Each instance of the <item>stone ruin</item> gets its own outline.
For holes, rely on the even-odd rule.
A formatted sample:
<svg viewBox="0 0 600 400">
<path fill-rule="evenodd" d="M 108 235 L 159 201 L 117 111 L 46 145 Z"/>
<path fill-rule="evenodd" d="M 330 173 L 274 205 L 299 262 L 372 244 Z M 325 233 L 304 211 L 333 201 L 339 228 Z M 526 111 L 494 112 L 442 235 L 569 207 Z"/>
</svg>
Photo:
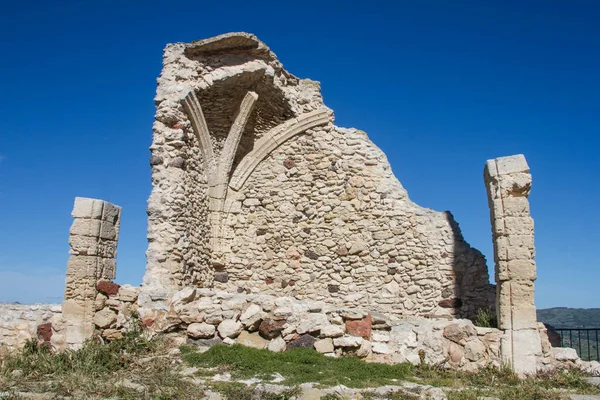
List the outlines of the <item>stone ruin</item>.
<svg viewBox="0 0 600 400">
<path fill-rule="evenodd" d="M 364 131 L 334 126 L 334 113 L 324 105 L 318 82 L 290 75 L 266 45 L 247 33 L 231 33 L 189 44 L 179 43 L 166 46 L 155 100 L 157 109 L 151 153 L 153 189 L 148 202 L 148 235 L 147 268 L 141 287 L 113 284 L 121 208 L 100 200 L 76 198 L 63 306 L 3 306 L 0 315 L 0 344 L 16 348 L 35 335 L 61 349 L 76 348 L 96 333 L 108 340 L 117 339 L 139 319 L 152 332 L 167 332 L 203 345 L 237 343 L 278 351 L 304 345 L 333 356 L 356 355 L 373 361 L 442 364 L 455 369 L 475 370 L 486 365 L 509 364 L 521 375 L 551 368 L 558 363 L 576 363 L 599 373 L 600 365 L 583 363 L 571 349 L 552 349 L 542 324 L 538 324 L 533 299 L 535 274 L 533 228 L 527 197 L 532 183 L 528 165 L 522 155 L 488 160 L 484 172 L 491 214 L 496 270 L 496 287 L 490 284 L 484 255 L 467 244 L 450 212 L 439 213 L 414 204 L 392 172 L 384 153 L 371 142 Z M 475 327 L 471 321 L 479 310 L 496 309 L 500 329 Z"/>
<path fill-rule="evenodd" d="M 153 188 L 148 207 L 149 218 L 147 264 L 142 293 L 153 301 L 165 301 L 170 291 L 188 286 L 215 288 L 233 292 L 260 293 L 327 302 L 336 305 L 366 306 L 385 313 L 406 316 L 473 317 L 477 309 L 493 306 L 494 297 L 483 255 L 465 242 L 451 214 L 437 212 L 415 205 L 393 173 L 385 156 L 361 130 L 335 127 L 333 112 L 323 104 L 319 82 L 297 78 L 285 70 L 270 49 L 251 34 L 230 34 L 190 44 L 175 44 L 167 46 L 155 100 L 157 107 L 151 158 Z"/>
</svg>

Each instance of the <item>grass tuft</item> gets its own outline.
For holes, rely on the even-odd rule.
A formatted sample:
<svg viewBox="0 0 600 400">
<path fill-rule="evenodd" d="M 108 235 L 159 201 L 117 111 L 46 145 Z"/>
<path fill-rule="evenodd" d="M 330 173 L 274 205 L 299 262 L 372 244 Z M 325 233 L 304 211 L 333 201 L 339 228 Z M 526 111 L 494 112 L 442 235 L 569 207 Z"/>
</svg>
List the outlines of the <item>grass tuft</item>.
<svg viewBox="0 0 600 400">
<path fill-rule="evenodd" d="M 281 384 L 292 385 L 309 382 L 319 383 L 326 386 L 342 385 L 358 388 L 396 383 L 413 374 L 413 367 L 409 364 L 403 364 L 391 365 L 365 362 L 357 358 L 348 357 L 340 358 L 327 357 L 313 350 L 301 348 L 279 353 L 274 353 L 267 350 L 260 350 L 237 345 L 230 346 L 218 345 L 201 354 L 188 352 L 184 356 L 184 361 L 193 366 L 215 368 L 223 372 L 230 372 L 234 378 L 244 378 L 258 377 L 266 380 L 273 379 L 277 373 L 286 378 Z"/>
</svg>

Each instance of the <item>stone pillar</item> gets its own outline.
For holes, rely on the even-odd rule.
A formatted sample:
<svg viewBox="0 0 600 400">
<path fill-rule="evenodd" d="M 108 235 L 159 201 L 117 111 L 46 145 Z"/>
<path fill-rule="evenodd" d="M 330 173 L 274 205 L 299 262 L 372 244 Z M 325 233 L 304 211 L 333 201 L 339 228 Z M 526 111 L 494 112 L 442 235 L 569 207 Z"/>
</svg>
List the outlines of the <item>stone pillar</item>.
<svg viewBox="0 0 600 400">
<path fill-rule="evenodd" d="M 68 348 L 77 348 L 94 333 L 95 300 L 98 292 L 97 287 L 98 281 L 115 279 L 116 270 L 116 252 L 120 221 L 121 207 L 112 204 L 101 200 L 76 197 L 72 214 L 75 219 L 71 227 L 69 242 L 71 249 L 67 266 L 65 296 L 62 306 L 62 316 L 64 323 L 64 346 Z"/>
<path fill-rule="evenodd" d="M 534 225 L 530 213 L 528 197 L 532 181 L 527 162 L 523 155 L 516 155 L 487 161 L 484 174 L 488 195 L 493 235 L 495 266 L 495 277 L 497 285 L 496 306 L 499 328 L 504 330 L 501 349 L 503 362 L 512 366 L 516 372 L 522 375 L 536 372 L 536 358 L 541 355 L 541 345 L 537 327 L 536 309 L 534 303 L 534 282 L 536 278 L 536 272 L 534 240 Z"/>
</svg>

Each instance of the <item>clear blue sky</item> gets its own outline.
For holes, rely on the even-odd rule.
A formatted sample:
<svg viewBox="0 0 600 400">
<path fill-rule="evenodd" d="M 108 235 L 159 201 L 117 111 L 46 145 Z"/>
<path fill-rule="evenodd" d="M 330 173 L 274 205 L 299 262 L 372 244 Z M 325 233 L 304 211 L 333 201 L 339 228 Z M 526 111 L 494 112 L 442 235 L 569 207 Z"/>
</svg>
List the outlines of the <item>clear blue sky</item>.
<svg viewBox="0 0 600 400">
<path fill-rule="evenodd" d="M 538 275 L 536 299 L 539 308 L 554 306 L 598 307 L 600 220 L 599 150 L 600 112 L 600 4 L 597 0 L 481 1 L 294 2 L 278 1 L 136 1 L 15 1 L 2 3 L 0 22 L 0 301 L 61 301 L 74 196 L 98 197 L 124 207 L 118 261 L 118 282 L 140 284 L 145 267 L 146 201 L 150 191 L 149 148 L 154 109 L 153 99 L 164 46 L 171 42 L 187 42 L 231 31 L 251 31 L 269 45 L 292 74 L 321 81 L 325 103 L 335 110 L 337 125 L 363 129 L 387 153 L 394 171 L 416 203 L 439 211 L 452 210 L 468 242 L 485 253 L 493 270 L 490 225 L 482 171 L 486 159 L 524 152 L 533 173 L 532 212 L 536 222 Z"/>
</svg>

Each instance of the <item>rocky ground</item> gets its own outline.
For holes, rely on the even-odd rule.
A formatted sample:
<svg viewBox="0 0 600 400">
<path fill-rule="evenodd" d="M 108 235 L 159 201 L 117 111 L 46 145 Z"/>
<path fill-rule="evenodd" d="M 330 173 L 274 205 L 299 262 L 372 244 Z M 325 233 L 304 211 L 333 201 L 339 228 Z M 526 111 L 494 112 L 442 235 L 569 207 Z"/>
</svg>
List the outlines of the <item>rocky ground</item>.
<svg viewBox="0 0 600 400">
<path fill-rule="evenodd" d="M 476 399 L 600 399 L 599 378 L 587 377 L 575 370 L 565 370 L 520 380 L 508 370 L 489 368 L 473 373 L 452 371 L 424 365 L 418 366 L 407 364 L 390 365 L 365 362 L 353 357 L 334 358 L 303 348 L 277 353 L 235 345 L 201 346 L 194 344 L 181 344 L 181 340 L 167 335 L 150 338 L 138 333 L 110 343 L 90 342 L 77 352 L 64 352 L 56 354 L 38 343 L 30 341 L 20 354 L 5 354 L 0 356 L 0 399 L 224 399 L 245 400 L 264 399 L 268 400 L 317 399 L 446 399 L 453 400 Z"/>
</svg>

